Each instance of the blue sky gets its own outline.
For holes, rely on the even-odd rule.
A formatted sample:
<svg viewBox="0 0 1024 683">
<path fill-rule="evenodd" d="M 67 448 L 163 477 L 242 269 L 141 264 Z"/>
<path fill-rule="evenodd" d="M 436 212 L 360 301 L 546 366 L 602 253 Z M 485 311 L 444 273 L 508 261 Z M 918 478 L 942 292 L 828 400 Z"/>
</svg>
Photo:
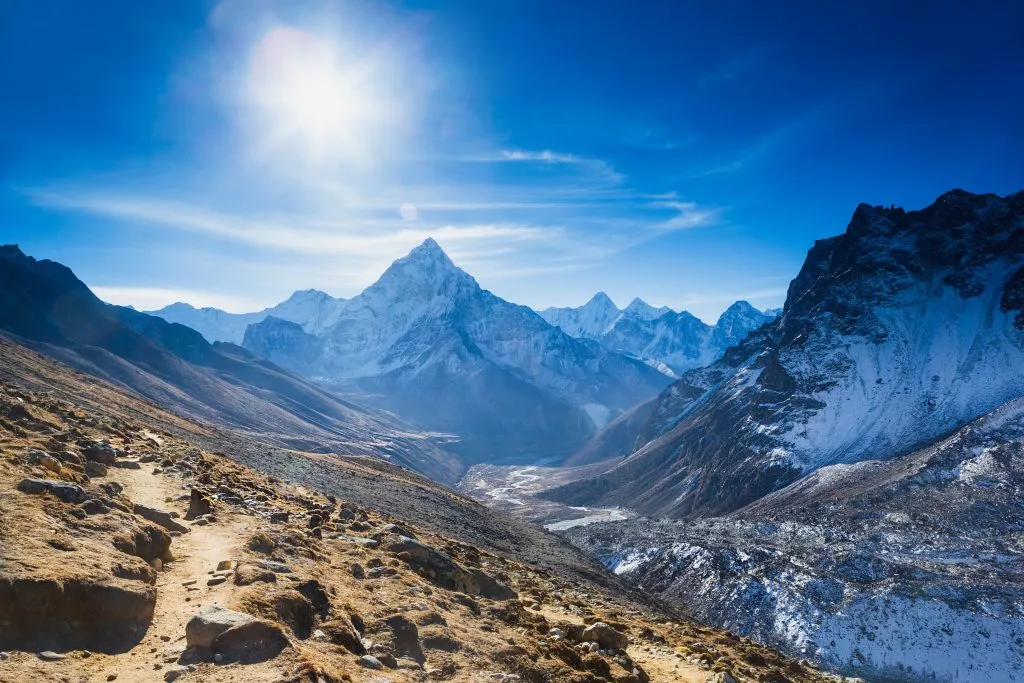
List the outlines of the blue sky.
<svg viewBox="0 0 1024 683">
<path fill-rule="evenodd" d="M 178 299 L 240 311 L 271 305 L 303 287 L 350 297 L 429 234 L 486 287 L 509 300 L 537 307 L 580 304 L 604 289 L 623 307 L 634 295 L 712 320 L 734 299 L 744 298 L 761 307 L 779 305 L 814 239 L 840 233 L 858 202 L 921 207 L 952 187 L 1003 194 L 1024 188 L 1024 4 L 1013 2 L 606 2 L 507 0 L 448 2 L 103 2 L 13 0 L 0 4 L 0 237 L 33 255 L 63 261 L 108 300 L 149 309 Z"/>
</svg>

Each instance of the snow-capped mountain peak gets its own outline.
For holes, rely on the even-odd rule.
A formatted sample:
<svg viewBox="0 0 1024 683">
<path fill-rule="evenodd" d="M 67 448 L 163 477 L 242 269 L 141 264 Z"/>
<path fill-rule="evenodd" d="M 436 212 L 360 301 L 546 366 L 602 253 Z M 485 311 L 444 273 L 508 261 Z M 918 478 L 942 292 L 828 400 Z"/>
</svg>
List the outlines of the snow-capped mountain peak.
<svg viewBox="0 0 1024 683">
<path fill-rule="evenodd" d="M 405 256 L 396 260 L 364 294 L 376 289 L 382 288 L 389 291 L 400 288 L 405 296 L 412 295 L 418 298 L 434 296 L 439 293 L 438 286 L 454 287 L 458 285 L 478 287 L 477 283 L 468 273 L 456 266 L 436 241 L 432 238 L 427 238 L 424 242 L 412 250 Z"/>
<path fill-rule="evenodd" d="M 655 308 L 638 297 L 633 299 L 622 313 L 622 315 L 643 320 L 654 320 L 667 313 L 673 312 L 667 307 Z"/>
<path fill-rule="evenodd" d="M 548 308 L 538 313 L 550 324 L 560 328 L 568 335 L 577 338 L 598 339 L 600 335 L 606 331 L 622 313 L 605 292 L 599 291 L 587 303 L 578 308 Z"/>
</svg>

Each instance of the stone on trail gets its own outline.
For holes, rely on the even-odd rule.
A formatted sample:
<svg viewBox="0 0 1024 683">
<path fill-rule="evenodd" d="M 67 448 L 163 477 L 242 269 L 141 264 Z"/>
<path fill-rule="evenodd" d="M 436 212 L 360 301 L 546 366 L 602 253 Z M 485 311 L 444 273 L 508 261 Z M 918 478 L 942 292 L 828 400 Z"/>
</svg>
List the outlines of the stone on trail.
<svg viewBox="0 0 1024 683">
<path fill-rule="evenodd" d="M 134 513 L 170 531 L 182 533 L 187 533 L 189 528 L 175 521 L 169 512 L 137 503 L 132 505 Z"/>
<path fill-rule="evenodd" d="M 597 622 L 584 629 L 581 640 L 597 642 L 602 649 L 617 650 L 626 650 L 628 646 L 628 639 L 626 635 L 620 632 L 603 622 Z"/>
<path fill-rule="evenodd" d="M 289 643 L 288 638 L 278 624 L 255 619 L 250 622 L 231 627 L 217 636 L 210 645 L 215 657 L 220 656 L 220 661 L 226 663 L 256 663 L 275 658 Z"/>
<path fill-rule="evenodd" d="M 199 612 L 189 620 L 186 626 L 186 647 L 193 647 L 206 648 L 211 646 L 215 638 L 230 628 L 256 621 L 251 615 L 231 610 L 215 605 L 208 605 L 201 608 Z"/>
</svg>

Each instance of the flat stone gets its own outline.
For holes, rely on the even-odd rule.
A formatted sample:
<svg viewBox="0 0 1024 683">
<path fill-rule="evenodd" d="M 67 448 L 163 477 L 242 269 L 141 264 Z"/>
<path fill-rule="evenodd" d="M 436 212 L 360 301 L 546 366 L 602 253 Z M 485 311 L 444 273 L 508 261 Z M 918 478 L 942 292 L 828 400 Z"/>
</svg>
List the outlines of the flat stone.
<svg viewBox="0 0 1024 683">
<path fill-rule="evenodd" d="M 199 612 L 189 620 L 186 626 L 186 647 L 210 647 L 216 637 L 233 627 L 254 622 L 255 618 L 247 614 L 238 612 L 214 605 L 208 605 L 201 608 Z"/>
<path fill-rule="evenodd" d="M 66 659 L 66 656 L 52 651 L 42 651 L 37 654 L 38 658 L 44 661 L 60 661 Z"/>
<path fill-rule="evenodd" d="M 289 644 L 287 637 L 279 625 L 266 621 L 254 619 L 250 622 L 234 626 L 219 634 L 212 642 L 211 649 L 216 656 L 221 656 L 221 662 L 257 663 L 274 658 Z"/>
<path fill-rule="evenodd" d="M 163 677 L 164 681 L 171 682 L 176 680 L 183 675 L 189 672 L 189 667 L 179 665 L 170 668 L 165 672 Z"/>
<path fill-rule="evenodd" d="M 207 586 L 214 586 L 222 584 L 226 582 L 226 576 L 214 576 L 207 581 Z"/>
<path fill-rule="evenodd" d="M 141 466 L 138 461 L 128 460 L 117 460 L 110 464 L 110 466 L 121 469 L 137 470 L 141 470 Z"/>
<path fill-rule="evenodd" d="M 265 569 L 278 573 L 291 573 L 292 571 L 291 567 L 283 563 L 265 560 L 258 563 L 259 566 Z"/>
<path fill-rule="evenodd" d="M 80 503 L 85 501 L 89 495 L 81 486 L 68 482 L 28 478 L 21 481 L 17 486 L 17 490 L 27 494 L 37 494 L 50 493 L 62 501 L 68 503 Z"/>
</svg>

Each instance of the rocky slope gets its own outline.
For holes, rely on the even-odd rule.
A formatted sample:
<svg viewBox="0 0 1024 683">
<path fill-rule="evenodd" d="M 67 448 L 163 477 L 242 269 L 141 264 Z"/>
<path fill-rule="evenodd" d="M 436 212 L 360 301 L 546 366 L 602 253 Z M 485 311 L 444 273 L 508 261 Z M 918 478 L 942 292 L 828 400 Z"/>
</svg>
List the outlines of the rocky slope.
<svg viewBox="0 0 1024 683">
<path fill-rule="evenodd" d="M 745 301 L 737 301 L 725 311 L 714 326 L 707 325 L 686 311 L 676 312 L 666 307 L 655 308 L 636 298 L 626 309 L 620 310 L 602 291 L 580 308 L 551 308 L 541 311 L 540 315 L 572 336 L 595 340 L 610 349 L 627 353 L 641 359 L 673 377 L 693 368 L 707 365 L 718 359 L 726 349 L 740 342 L 752 331 L 767 323 L 775 316 L 759 311 Z"/>
<path fill-rule="evenodd" d="M 570 529 L 567 533 L 573 541 L 652 594 L 686 606 L 695 616 L 828 668 L 876 681 L 1012 681 L 1024 678 L 1024 506 L 1024 399 L 1015 399 L 930 447 L 892 460 L 828 466 L 726 517 L 686 522 L 638 520 Z"/>
<path fill-rule="evenodd" d="M 380 456 L 444 481 L 455 481 L 462 467 L 456 456 L 439 448 L 422 432 L 381 411 L 346 402 L 303 379 L 230 344 L 209 345 L 195 330 L 129 309 L 103 304 L 68 268 L 50 261 L 38 261 L 23 254 L 16 246 L 0 247 L 0 334 L 11 334 L 14 339 L 90 374 L 115 383 L 191 417 L 217 423 L 225 423 L 280 445 L 302 449 Z"/>
<path fill-rule="evenodd" d="M 341 458 L 283 450 L 213 426 L 196 424 L 26 349 L 0 339 L 0 665 L 0 680 L 235 681 L 572 681 L 578 683 L 656 681 L 824 681 L 830 678 L 750 641 L 688 622 L 639 594 L 552 535 L 512 521 L 413 475 L 371 458 Z M 251 460 L 272 451 L 269 461 L 289 470 L 289 480 L 261 473 L 212 450 Z"/>
<path fill-rule="evenodd" d="M 272 317 L 247 329 L 243 345 L 252 352 L 345 392 L 354 386 L 386 408 L 435 430 L 454 433 L 460 438 L 455 447 L 467 462 L 530 462 L 542 457 L 567 457 L 618 413 L 653 397 L 669 380 L 640 361 L 610 351 L 594 341 L 573 339 L 526 307 L 511 304 L 482 289 L 469 274 L 455 266 L 434 241 L 430 239 L 393 264 L 376 283 L 345 303 L 334 326 L 317 336 L 292 323 Z"/>
<path fill-rule="evenodd" d="M 294 323 L 310 334 L 319 334 L 334 324 L 344 301 L 317 290 L 310 289 L 296 292 L 282 303 L 258 312 L 237 314 L 210 307 L 196 308 L 187 303 L 178 302 L 158 310 L 146 312 L 170 322 L 184 325 L 198 331 L 209 342 L 226 342 L 241 345 L 246 329 L 249 325 L 261 322 L 271 316 Z"/>
<path fill-rule="evenodd" d="M 551 494 L 560 501 L 575 504 L 625 504 L 649 515 L 698 516 L 733 511 L 826 465 L 892 457 L 925 445 L 1024 392 L 1024 326 L 1024 193 L 1003 197 L 952 191 L 921 211 L 859 206 L 844 235 L 817 242 L 790 288 L 782 317 L 754 333 L 711 366 L 689 372 L 658 398 L 642 436 L 645 443 L 613 470 L 595 479 L 571 484 Z"/>
</svg>

